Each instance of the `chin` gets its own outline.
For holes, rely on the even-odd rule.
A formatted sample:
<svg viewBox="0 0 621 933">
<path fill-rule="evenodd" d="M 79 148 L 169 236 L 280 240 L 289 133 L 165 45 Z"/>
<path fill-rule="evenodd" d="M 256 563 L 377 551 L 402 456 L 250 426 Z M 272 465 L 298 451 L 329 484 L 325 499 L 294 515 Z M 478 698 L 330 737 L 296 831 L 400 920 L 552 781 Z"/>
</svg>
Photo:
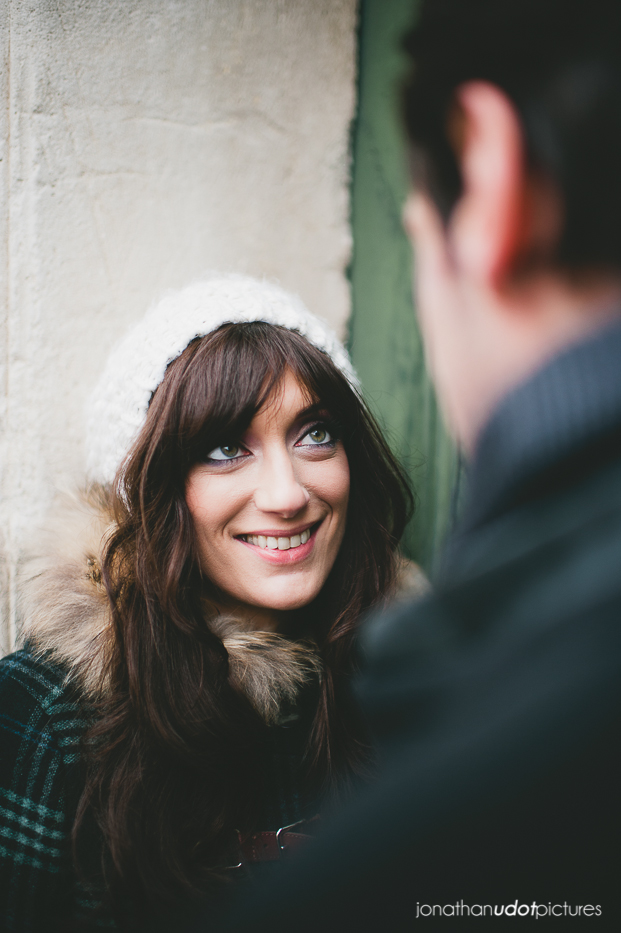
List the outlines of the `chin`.
<svg viewBox="0 0 621 933">
<path fill-rule="evenodd" d="M 299 589 L 295 593 L 285 594 L 273 594 L 266 596 L 266 598 L 257 604 L 263 608 L 281 612 L 292 611 L 305 607 L 315 599 L 320 590 L 312 590 L 304 594 L 300 594 Z"/>
</svg>

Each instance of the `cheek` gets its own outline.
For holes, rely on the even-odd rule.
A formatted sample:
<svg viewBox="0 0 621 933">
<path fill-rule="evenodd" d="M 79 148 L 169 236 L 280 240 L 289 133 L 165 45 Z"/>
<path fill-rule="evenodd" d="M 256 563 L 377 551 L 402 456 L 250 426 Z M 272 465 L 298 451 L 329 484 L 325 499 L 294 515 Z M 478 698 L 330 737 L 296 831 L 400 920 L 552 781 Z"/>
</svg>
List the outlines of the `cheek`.
<svg viewBox="0 0 621 933">
<path fill-rule="evenodd" d="M 235 511 L 235 501 L 230 490 L 223 488 L 227 485 L 217 481 L 223 477 L 190 476 L 186 484 L 185 500 L 193 522 L 195 534 L 202 550 L 216 544 L 219 533 Z"/>
<path fill-rule="evenodd" d="M 450 342 L 455 322 L 452 313 L 459 302 L 459 291 L 454 262 L 449 250 L 449 242 L 437 210 L 425 196 L 414 196 L 409 199 L 405 220 L 414 249 L 414 279 L 418 320 L 422 331 L 427 359 L 433 370 L 437 365 L 437 359 L 443 355 L 446 343 Z"/>
<path fill-rule="evenodd" d="M 312 489 L 315 495 L 330 506 L 336 517 L 340 517 L 344 520 L 348 502 L 350 486 L 350 475 L 347 457 L 344 451 L 340 451 L 331 461 L 326 461 L 314 465 L 313 475 L 308 477 L 307 488 Z"/>
<path fill-rule="evenodd" d="M 468 320 L 467 309 L 464 304 L 462 291 L 451 266 L 442 253 L 441 244 L 436 249 L 421 249 L 416 275 L 417 315 L 423 341 L 426 362 L 445 415 L 452 424 L 455 400 L 459 401 L 462 388 L 462 371 L 467 362 L 469 337 L 467 328 Z"/>
<path fill-rule="evenodd" d="M 194 496 L 186 495 L 186 501 L 192 520 L 194 542 L 197 547 L 203 572 L 207 570 L 207 566 L 210 561 L 211 554 L 210 549 L 210 543 L 214 541 L 214 526 L 213 528 L 214 517 L 202 500 L 198 499 Z"/>
<path fill-rule="evenodd" d="M 196 531 L 200 534 L 200 530 L 212 521 L 214 516 L 212 499 L 215 498 L 211 495 L 209 482 L 202 477 L 196 477 L 191 474 L 186 484 L 185 495 L 186 503 L 192 518 Z"/>
<path fill-rule="evenodd" d="M 348 462 L 346 457 L 343 453 L 342 461 L 339 465 L 339 469 L 335 473 L 332 480 L 331 494 L 333 498 L 334 504 L 342 513 L 344 519 L 347 509 L 350 487 L 350 475 Z"/>
<path fill-rule="evenodd" d="M 426 354 L 433 368 L 436 363 L 437 357 L 442 355 L 446 341 L 451 339 L 452 332 L 450 311 L 456 302 L 448 272 L 444 273 L 432 256 L 421 257 L 417 261 L 417 267 L 415 275 L 415 286 L 417 301 L 417 315 L 423 338 Z"/>
</svg>

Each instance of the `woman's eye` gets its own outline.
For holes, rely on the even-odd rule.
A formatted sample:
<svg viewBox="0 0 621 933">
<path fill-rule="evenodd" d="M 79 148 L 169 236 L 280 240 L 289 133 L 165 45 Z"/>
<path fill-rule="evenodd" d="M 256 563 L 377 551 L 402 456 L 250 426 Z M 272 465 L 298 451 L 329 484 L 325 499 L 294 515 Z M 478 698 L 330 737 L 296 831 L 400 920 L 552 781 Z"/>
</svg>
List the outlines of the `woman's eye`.
<svg viewBox="0 0 621 933">
<path fill-rule="evenodd" d="M 325 425 L 316 425 L 301 439 L 300 444 L 315 445 L 321 445 L 333 443 L 333 438 Z"/>
<path fill-rule="evenodd" d="M 238 457 L 242 454 L 242 448 L 238 445 L 221 445 L 210 452 L 207 456 L 207 460 L 212 460 L 223 461 L 236 459 Z"/>
</svg>

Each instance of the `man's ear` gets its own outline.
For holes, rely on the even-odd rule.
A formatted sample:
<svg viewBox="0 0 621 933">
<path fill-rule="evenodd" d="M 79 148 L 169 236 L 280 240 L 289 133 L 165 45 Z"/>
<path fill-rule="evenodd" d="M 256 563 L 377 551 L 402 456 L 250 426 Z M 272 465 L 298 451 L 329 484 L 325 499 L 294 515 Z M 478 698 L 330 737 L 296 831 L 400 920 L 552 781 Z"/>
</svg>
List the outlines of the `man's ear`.
<svg viewBox="0 0 621 933">
<path fill-rule="evenodd" d="M 497 289 L 503 287 L 523 252 L 532 227 L 531 206 L 526 175 L 522 133 L 518 116 L 511 102 L 499 88 L 484 81 L 473 81 L 461 85 L 456 92 L 455 108 L 449 129 L 460 165 L 463 185 L 462 194 L 451 216 L 449 232 L 454 260 L 462 272 L 480 284 Z"/>
</svg>

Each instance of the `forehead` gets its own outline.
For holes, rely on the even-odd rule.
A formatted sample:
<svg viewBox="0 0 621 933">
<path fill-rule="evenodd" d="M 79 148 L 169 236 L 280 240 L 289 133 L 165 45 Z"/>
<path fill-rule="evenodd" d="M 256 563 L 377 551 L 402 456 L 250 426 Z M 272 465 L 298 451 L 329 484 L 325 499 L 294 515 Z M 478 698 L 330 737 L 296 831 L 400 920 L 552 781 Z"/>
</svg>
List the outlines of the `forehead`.
<svg viewBox="0 0 621 933">
<path fill-rule="evenodd" d="M 260 425 L 279 425 L 283 423 L 291 423 L 316 402 L 309 390 L 290 369 L 286 369 L 282 379 L 272 390 L 265 403 L 255 416 L 251 424 L 251 428 Z"/>
</svg>

